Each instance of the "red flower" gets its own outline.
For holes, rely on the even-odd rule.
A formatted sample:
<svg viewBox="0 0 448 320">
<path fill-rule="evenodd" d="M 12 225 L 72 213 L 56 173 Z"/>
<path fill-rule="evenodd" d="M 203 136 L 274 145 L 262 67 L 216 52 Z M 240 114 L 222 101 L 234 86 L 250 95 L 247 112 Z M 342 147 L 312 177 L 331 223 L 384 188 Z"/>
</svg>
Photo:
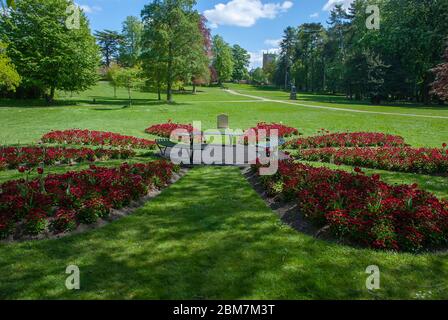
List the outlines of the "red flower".
<svg viewBox="0 0 448 320">
<path fill-rule="evenodd" d="M 18 170 L 20 173 L 24 173 L 26 170 L 27 169 L 23 166 L 20 166 L 18 169 Z"/>
<path fill-rule="evenodd" d="M 333 170 L 323 167 L 314 167 L 291 161 L 280 161 L 277 175 L 263 177 L 263 183 L 272 195 L 280 194 L 288 200 L 295 201 L 306 219 L 308 219 L 318 227 L 329 226 L 332 233 L 336 236 L 374 248 L 390 250 L 413 251 L 426 247 L 436 247 L 448 241 L 448 201 L 439 199 L 433 194 L 417 189 L 417 185 L 389 185 L 381 181 L 378 175 L 371 177 L 365 175 L 353 174 L 339 170 Z M 254 169 L 258 169 L 261 165 L 255 165 Z M 359 167 L 354 171 L 361 171 Z"/>
<path fill-rule="evenodd" d="M 132 136 L 127 136 L 116 133 L 84 130 L 72 129 L 73 130 L 57 131 L 53 131 L 44 135 L 41 140 L 48 143 L 62 143 L 84 145 L 97 145 L 99 146 L 108 145 L 116 147 L 130 147 L 140 149 L 152 149 L 156 147 L 155 141 L 137 138 Z"/>
<path fill-rule="evenodd" d="M 7 237 L 12 230 L 8 227 L 26 219 L 31 231 L 38 233 L 42 232 L 42 228 L 47 225 L 56 230 L 62 231 L 73 228 L 75 222 L 73 213 L 77 213 L 88 207 L 92 216 L 104 217 L 113 208 L 117 209 L 147 194 L 149 189 L 154 189 L 163 187 L 169 183 L 176 168 L 172 163 L 165 161 L 156 161 L 146 164 L 124 164 L 117 168 L 93 167 L 83 171 L 49 175 L 28 181 L 23 179 L 4 183 L 0 185 L 0 223 L 6 227 L 0 227 L 0 237 Z M 29 223 L 36 220 L 33 226 Z M 39 218 L 33 220 L 33 216 Z M 49 215 L 43 215 L 42 212 Z M 90 205 L 95 202 L 94 206 Z"/>
<path fill-rule="evenodd" d="M 37 167 L 37 172 L 40 176 L 41 175 L 44 173 L 44 169 L 40 167 L 38 169 Z"/>
<path fill-rule="evenodd" d="M 443 143 L 442 146 L 444 148 L 448 147 L 447 146 L 447 143 Z"/>
</svg>

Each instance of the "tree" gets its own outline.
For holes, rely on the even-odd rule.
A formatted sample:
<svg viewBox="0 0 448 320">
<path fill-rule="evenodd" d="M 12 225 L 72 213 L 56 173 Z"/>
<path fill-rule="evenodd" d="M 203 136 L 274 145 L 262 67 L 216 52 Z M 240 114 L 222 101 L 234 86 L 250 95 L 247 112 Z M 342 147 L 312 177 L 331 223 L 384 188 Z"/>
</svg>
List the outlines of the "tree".
<svg viewBox="0 0 448 320">
<path fill-rule="evenodd" d="M 287 91 L 290 80 L 290 69 L 292 65 L 294 57 L 297 38 L 296 29 L 292 27 L 287 27 L 284 31 L 284 35 L 282 40 L 280 44 L 280 57 L 282 69 L 278 70 L 284 75 L 282 80 L 284 84 L 284 89 Z"/>
<path fill-rule="evenodd" d="M 120 45 L 123 41 L 123 36 L 118 33 L 119 32 L 108 30 L 102 31 L 96 31 L 94 34 L 96 38 L 101 51 L 103 56 L 103 61 L 106 67 L 109 67 L 112 61 L 117 59 L 119 52 Z"/>
<path fill-rule="evenodd" d="M 132 104 L 132 100 L 131 93 L 133 89 L 141 87 L 143 82 L 142 77 L 142 70 L 136 66 L 132 68 L 117 68 L 114 73 L 114 77 L 115 81 L 117 87 L 122 87 L 128 90 L 129 106 L 133 105 Z"/>
<path fill-rule="evenodd" d="M 145 72 L 156 77 L 160 85 L 164 82 L 166 83 L 167 101 L 172 103 L 172 89 L 174 81 L 181 79 L 186 79 L 188 74 L 192 77 L 191 65 L 188 63 L 188 59 L 192 57 L 197 56 L 198 44 L 202 44 L 203 38 L 199 28 L 200 14 L 192 8 L 197 2 L 193 0 L 156 0 L 145 6 L 142 12 L 142 18 L 144 22 L 144 33 L 143 37 L 144 47 L 144 64 Z M 148 66 L 156 62 L 157 66 Z"/>
<path fill-rule="evenodd" d="M 223 82 L 230 80 L 234 68 L 234 64 L 231 47 L 227 44 L 221 36 L 217 35 L 213 38 L 213 66 L 217 73 L 218 82 L 221 86 Z"/>
<path fill-rule="evenodd" d="M 141 54 L 141 43 L 143 31 L 143 23 L 136 17 L 132 16 L 128 16 L 123 23 L 121 38 L 121 44 L 119 48 L 119 62 L 123 65 L 129 67 L 134 67 L 138 62 L 139 58 Z"/>
<path fill-rule="evenodd" d="M 432 93 L 438 96 L 441 100 L 448 101 L 448 48 L 447 46 L 444 57 L 446 61 L 440 64 L 435 68 L 433 70 L 436 76 L 436 80 L 435 81 L 432 85 Z"/>
<path fill-rule="evenodd" d="M 16 8 L 15 7 L 15 0 L 0 0 L 1 7 L 4 9 L 8 7 Z"/>
<path fill-rule="evenodd" d="M 121 68 L 118 64 L 114 63 L 112 63 L 109 68 L 107 68 L 106 74 L 106 78 L 109 82 L 110 85 L 113 86 L 114 90 L 114 98 L 117 98 L 116 90 L 118 86 L 117 76 Z"/>
<path fill-rule="evenodd" d="M 18 72 L 22 77 L 22 83 L 20 89 L 21 93 L 36 92 L 39 96 L 47 92 L 49 101 L 53 100 L 56 89 L 67 91 L 79 91 L 87 89 L 97 82 L 97 69 L 99 62 L 99 52 L 94 38 L 90 32 L 88 21 L 83 12 L 80 12 L 79 28 L 68 29 L 64 23 L 70 16 L 66 7 L 74 5 L 73 0 L 44 0 L 40 1 L 28 0 L 21 0 L 16 2 L 16 8 L 5 15 L 0 16 L 0 33 L 8 45 L 7 53 L 16 67 Z"/>
<path fill-rule="evenodd" d="M 232 52 L 234 64 L 233 72 L 232 75 L 232 79 L 235 81 L 239 81 L 243 79 L 244 79 L 248 72 L 247 71 L 248 66 L 249 68 L 250 62 L 250 56 L 248 52 L 243 48 L 238 45 L 234 45 L 232 48 Z"/>
<path fill-rule="evenodd" d="M 17 72 L 15 66 L 11 63 L 11 59 L 7 56 L 5 52 L 6 48 L 6 45 L 0 42 L 0 90 L 3 89 L 7 91 L 15 91 L 19 85 L 21 81 L 21 77 Z"/>
<path fill-rule="evenodd" d="M 267 78 L 263 69 L 261 68 L 256 68 L 256 69 L 251 71 L 251 74 L 252 82 L 258 85 L 263 85 L 267 83 Z"/>
<path fill-rule="evenodd" d="M 209 83 L 211 78 L 210 61 L 213 55 L 212 48 L 211 32 L 209 28 L 207 28 L 207 20 L 205 16 L 201 15 L 198 23 L 199 29 L 202 39 L 197 45 L 199 46 L 192 50 L 193 58 L 191 61 L 192 63 L 192 77 L 191 81 L 193 85 L 193 93 L 196 93 L 196 86 L 205 84 Z"/>
</svg>

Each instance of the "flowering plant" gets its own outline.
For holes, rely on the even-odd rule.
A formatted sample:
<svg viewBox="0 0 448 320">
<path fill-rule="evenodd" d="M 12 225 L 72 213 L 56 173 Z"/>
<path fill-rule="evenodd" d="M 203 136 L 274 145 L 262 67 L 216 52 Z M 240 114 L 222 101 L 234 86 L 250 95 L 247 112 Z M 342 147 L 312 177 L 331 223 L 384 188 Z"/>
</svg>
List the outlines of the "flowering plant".
<svg viewBox="0 0 448 320">
<path fill-rule="evenodd" d="M 404 146 L 405 144 L 403 137 L 380 133 L 360 132 L 354 133 L 337 133 L 320 135 L 297 139 L 288 142 L 286 146 L 292 149 L 305 149 L 314 148 L 337 147 L 355 147 L 378 146 Z"/>
<path fill-rule="evenodd" d="M 79 145 L 98 145 L 102 146 L 107 145 L 115 147 L 129 147 L 139 149 L 152 149 L 156 147 L 155 141 L 133 137 L 134 136 L 127 136 L 116 133 L 97 131 L 70 129 L 72 130 L 58 131 L 53 131 L 44 135 L 41 140 L 48 143 L 76 144 Z"/>
<path fill-rule="evenodd" d="M 400 147 L 366 148 L 354 148 L 329 148 L 300 150 L 296 155 L 300 160 L 326 162 L 371 168 L 405 172 L 431 174 L 448 174 L 448 152 L 443 149 Z"/>
<path fill-rule="evenodd" d="M 415 251 L 420 249 L 440 246 L 448 244 L 448 200 L 440 200 L 430 193 L 418 189 L 417 185 L 389 185 L 381 181 L 378 175 L 370 177 L 363 174 L 361 170 L 354 174 L 343 171 L 314 167 L 290 161 L 280 161 L 277 175 L 263 177 L 262 181 L 271 194 L 280 194 L 298 203 L 301 211 L 305 217 L 320 227 L 329 226 L 332 233 L 336 236 L 347 239 L 372 248 L 402 251 Z"/>
<path fill-rule="evenodd" d="M 166 161 L 156 161 L 145 164 L 123 164 L 117 168 L 109 168 L 92 166 L 87 170 L 46 176 L 31 180 L 25 179 L 6 182 L 0 185 L 0 237 L 6 237 L 13 233 L 22 222 L 26 224 L 25 233 L 36 235 L 45 231 L 48 225 L 55 233 L 73 229 L 75 225 L 82 223 L 93 223 L 99 218 L 107 217 L 112 208 L 117 209 L 146 194 L 148 190 L 162 187 L 168 183 L 177 167 Z"/>
<path fill-rule="evenodd" d="M 172 132 L 179 129 L 183 129 L 188 131 L 190 134 L 194 130 L 192 125 L 190 124 L 182 124 L 174 123 L 170 121 L 166 123 L 153 125 L 145 130 L 146 133 L 162 137 L 169 138 L 170 138 Z"/>
<path fill-rule="evenodd" d="M 284 124 L 275 123 L 271 123 L 259 122 L 256 127 L 250 129 L 248 130 L 253 130 L 257 135 L 258 137 L 258 131 L 261 130 L 266 130 L 267 137 L 271 135 L 271 130 L 277 130 L 278 132 L 278 137 L 283 138 L 300 135 L 299 131 L 295 128 L 283 125 Z"/>
<path fill-rule="evenodd" d="M 113 150 L 103 149 L 96 149 L 96 150 L 85 148 L 76 149 L 72 148 L 32 146 L 30 147 L 0 147 L 0 170 L 8 168 L 13 169 L 19 168 L 20 166 L 33 167 L 43 164 L 48 165 L 52 165 L 57 162 L 66 163 L 87 161 L 92 162 L 98 159 L 104 160 L 111 159 L 127 159 L 135 155 L 134 151 L 126 149 Z"/>
</svg>

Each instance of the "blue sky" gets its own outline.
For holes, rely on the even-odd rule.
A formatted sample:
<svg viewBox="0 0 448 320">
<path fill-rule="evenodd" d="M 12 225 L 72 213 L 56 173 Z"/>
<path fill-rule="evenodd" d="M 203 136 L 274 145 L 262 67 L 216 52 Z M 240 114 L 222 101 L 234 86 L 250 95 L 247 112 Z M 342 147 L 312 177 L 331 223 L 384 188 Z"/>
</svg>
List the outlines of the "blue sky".
<svg viewBox="0 0 448 320">
<path fill-rule="evenodd" d="M 198 0 L 197 10 L 206 15 L 213 33 L 222 35 L 226 41 L 232 44 L 238 44 L 250 52 L 252 57 L 251 67 L 260 66 L 263 51 L 275 52 L 278 47 L 278 41 L 281 37 L 284 29 L 288 26 L 295 26 L 307 22 L 320 22 L 324 24 L 328 16 L 329 9 L 336 3 L 342 3 L 347 6 L 352 0 Z M 84 9 L 90 21 L 92 30 L 100 30 L 104 29 L 121 30 L 121 23 L 128 15 L 140 16 L 141 10 L 150 0 L 77 0 L 78 4 Z"/>
</svg>

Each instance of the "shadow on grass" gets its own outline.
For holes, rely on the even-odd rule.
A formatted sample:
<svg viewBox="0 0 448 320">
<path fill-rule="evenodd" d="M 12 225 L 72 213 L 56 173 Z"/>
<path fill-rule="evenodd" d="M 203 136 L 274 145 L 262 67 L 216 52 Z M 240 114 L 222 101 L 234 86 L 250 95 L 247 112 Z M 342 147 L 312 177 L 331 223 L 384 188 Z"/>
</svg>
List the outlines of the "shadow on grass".
<svg viewBox="0 0 448 320">
<path fill-rule="evenodd" d="M 448 106 L 443 106 L 435 104 L 431 105 L 426 105 L 414 103 L 406 102 L 385 102 L 379 105 L 372 104 L 368 101 L 364 100 L 348 100 L 345 96 L 335 95 L 315 94 L 309 93 L 298 93 L 298 101 L 333 104 L 358 105 L 374 108 L 380 107 L 385 108 L 394 108 L 398 107 L 401 108 L 418 109 L 427 110 L 448 111 Z"/>
<path fill-rule="evenodd" d="M 326 243 L 298 233 L 281 223 L 277 216 L 267 207 L 235 168 L 200 168 L 192 169 L 186 177 L 132 215 L 93 232 L 57 240 L 7 245 L 0 245 L 0 298 L 99 299 L 280 299 L 351 299 L 371 297 L 365 287 L 365 267 L 376 264 L 382 267 L 382 282 L 389 284 L 380 292 L 383 298 L 410 298 L 418 287 L 430 287 L 448 276 L 446 256 L 427 256 L 395 255 L 351 248 Z M 81 272 L 81 291 L 69 291 L 65 289 L 65 267 L 70 264 L 79 265 Z M 446 297 L 446 293 L 436 292 L 435 297 Z"/>
<path fill-rule="evenodd" d="M 13 108 L 50 108 L 54 107 L 73 106 L 77 105 L 77 101 L 73 100 L 56 100 L 52 102 L 54 103 L 49 104 L 43 99 L 0 99 L 0 108 L 8 108 L 6 107 Z"/>
</svg>

